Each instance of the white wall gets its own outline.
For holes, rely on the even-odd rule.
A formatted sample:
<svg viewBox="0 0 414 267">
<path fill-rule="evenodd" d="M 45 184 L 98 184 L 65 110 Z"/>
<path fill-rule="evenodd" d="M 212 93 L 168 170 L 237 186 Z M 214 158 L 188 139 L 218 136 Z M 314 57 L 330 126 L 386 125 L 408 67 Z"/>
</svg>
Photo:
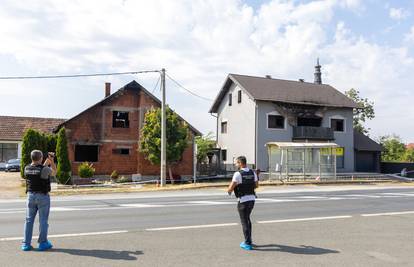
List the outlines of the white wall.
<svg viewBox="0 0 414 267">
<path fill-rule="evenodd" d="M 218 109 L 218 126 L 217 141 L 218 147 L 227 150 L 227 160 L 224 164 L 232 164 L 235 158 L 241 155 L 246 156 L 248 164 L 255 164 L 255 103 L 244 91 L 234 84 L 232 84 L 229 90 L 223 99 Z M 221 122 L 227 121 L 227 134 L 221 134 Z M 242 90 L 242 103 L 237 103 L 237 95 L 239 90 Z M 228 105 L 229 94 L 232 94 L 232 106 Z"/>
</svg>

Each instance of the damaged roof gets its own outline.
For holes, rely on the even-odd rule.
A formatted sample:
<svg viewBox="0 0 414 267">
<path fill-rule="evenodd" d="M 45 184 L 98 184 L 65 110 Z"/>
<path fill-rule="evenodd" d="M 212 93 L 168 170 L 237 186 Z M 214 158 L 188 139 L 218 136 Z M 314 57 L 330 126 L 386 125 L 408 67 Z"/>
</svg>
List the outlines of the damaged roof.
<svg viewBox="0 0 414 267">
<path fill-rule="evenodd" d="M 325 84 L 318 84 L 306 82 L 286 80 L 276 79 L 265 77 L 259 77 L 235 74 L 229 74 L 223 86 L 210 109 L 209 113 L 217 113 L 219 105 L 233 83 L 245 90 L 245 91 L 251 98 L 255 100 L 279 102 L 296 104 L 300 104 L 335 107 L 358 108 L 358 104 L 336 89 L 329 85 Z"/>
<path fill-rule="evenodd" d="M 124 90 L 141 90 L 150 97 L 156 102 L 161 105 L 161 101 L 155 96 L 134 80 L 133 80 L 119 89 L 114 93 L 106 97 L 92 106 L 86 109 L 77 115 L 59 124 L 54 130 L 56 132 L 63 126 L 68 122 L 73 120 L 88 111 L 97 106 L 107 103 L 107 102 L 121 94 Z M 179 115 L 176 113 L 178 117 L 188 125 L 189 129 L 195 133 L 195 135 L 202 136 L 202 133 L 184 119 Z"/>
</svg>

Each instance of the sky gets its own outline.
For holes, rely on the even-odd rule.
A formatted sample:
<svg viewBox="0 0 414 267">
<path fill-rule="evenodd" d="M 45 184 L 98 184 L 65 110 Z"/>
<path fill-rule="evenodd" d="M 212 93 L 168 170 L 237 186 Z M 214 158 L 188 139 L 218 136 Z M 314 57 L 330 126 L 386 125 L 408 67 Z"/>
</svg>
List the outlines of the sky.
<svg viewBox="0 0 414 267">
<path fill-rule="evenodd" d="M 62 0 L 24 1 L 0 0 L 0 76 L 25 76 L 99 73 L 166 69 L 167 73 L 186 88 L 203 97 L 197 98 L 167 79 L 167 103 L 202 133 L 215 132 L 215 119 L 207 112 L 220 89 L 228 73 L 262 76 L 269 75 L 280 79 L 313 81 L 315 58 L 321 59 L 323 83 L 329 84 L 342 92 L 354 88 L 360 91 L 360 95 L 374 102 L 376 117 L 367 123 L 372 138 L 396 133 L 405 142 L 414 142 L 413 88 L 414 84 L 414 0 L 395 0 L 391 1 L 373 0 L 331 0 L 319 1 L 279 0 L 177 0 L 173 1 L 159 0 L 146 1 L 136 0 Z M 111 82 L 113 92 L 134 79 L 159 97 L 158 74 L 135 75 L 39 80 L 0 80 L 0 115 L 70 118 L 104 98 L 104 82 Z"/>
</svg>

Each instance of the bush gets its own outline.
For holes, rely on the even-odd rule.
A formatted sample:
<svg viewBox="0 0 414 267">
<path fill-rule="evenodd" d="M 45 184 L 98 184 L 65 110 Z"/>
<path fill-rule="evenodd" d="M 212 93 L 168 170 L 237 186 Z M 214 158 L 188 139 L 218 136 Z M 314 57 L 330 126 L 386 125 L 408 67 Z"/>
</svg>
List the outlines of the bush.
<svg viewBox="0 0 414 267">
<path fill-rule="evenodd" d="M 110 177 L 113 181 L 114 180 L 118 179 L 119 175 L 115 169 L 111 174 Z"/>
<path fill-rule="evenodd" d="M 93 176 L 95 172 L 95 168 L 93 168 L 93 164 L 89 164 L 88 162 L 83 162 L 85 163 L 81 163 L 78 168 L 78 173 L 79 177 L 84 178 L 89 178 Z"/>
<path fill-rule="evenodd" d="M 68 157 L 67 140 L 65 130 L 65 128 L 61 128 L 58 133 L 58 134 L 56 142 L 56 155 L 58 163 L 57 166 L 57 178 L 58 182 L 62 184 L 66 184 L 69 180 L 71 176 L 71 164 Z"/>
<path fill-rule="evenodd" d="M 115 182 L 120 183 L 127 183 L 132 182 L 131 178 L 126 177 L 122 176 Z"/>
<path fill-rule="evenodd" d="M 31 163 L 30 152 L 35 149 L 43 151 L 44 159 L 47 157 L 47 152 L 55 152 L 56 148 L 56 137 L 55 135 L 43 133 L 33 129 L 29 128 L 30 129 L 26 130 L 23 137 L 21 158 L 21 177 L 24 178 L 24 167 Z"/>
</svg>

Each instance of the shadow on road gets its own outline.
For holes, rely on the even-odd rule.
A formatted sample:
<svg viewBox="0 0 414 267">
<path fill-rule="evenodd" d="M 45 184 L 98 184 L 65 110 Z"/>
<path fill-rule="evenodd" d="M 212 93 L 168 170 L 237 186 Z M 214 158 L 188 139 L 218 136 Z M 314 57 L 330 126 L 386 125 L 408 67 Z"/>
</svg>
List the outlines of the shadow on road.
<svg viewBox="0 0 414 267">
<path fill-rule="evenodd" d="M 64 253 L 72 255 L 92 257 L 105 259 L 120 260 L 137 260 L 137 257 L 134 255 L 143 255 L 143 251 L 122 251 L 104 250 L 94 249 L 90 250 L 76 249 L 71 249 L 57 248 L 49 251 L 50 253 L 53 252 Z"/>
<path fill-rule="evenodd" d="M 319 255 L 333 253 L 339 253 L 339 251 L 322 248 L 311 246 L 302 245 L 298 247 L 282 245 L 274 244 L 270 244 L 266 245 L 256 245 L 253 250 L 262 251 L 270 251 L 285 252 L 294 254 L 313 255 Z"/>
</svg>

